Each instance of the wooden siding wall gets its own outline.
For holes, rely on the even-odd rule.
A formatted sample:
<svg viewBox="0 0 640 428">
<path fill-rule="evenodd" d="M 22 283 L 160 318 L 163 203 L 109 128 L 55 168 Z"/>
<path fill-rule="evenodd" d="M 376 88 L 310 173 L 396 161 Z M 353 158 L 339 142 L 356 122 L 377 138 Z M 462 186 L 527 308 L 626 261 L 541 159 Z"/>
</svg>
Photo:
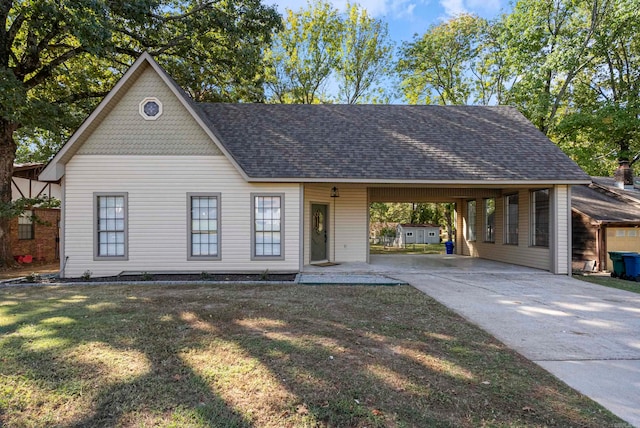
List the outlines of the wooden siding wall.
<svg viewBox="0 0 640 428">
<path fill-rule="evenodd" d="M 328 257 L 329 261 L 346 262 L 366 262 L 368 257 L 368 215 L 367 190 L 365 186 L 343 185 L 337 185 L 341 197 L 331 199 L 330 194 L 333 185 L 317 184 L 304 184 L 304 264 L 310 264 L 311 245 L 310 240 L 311 218 L 311 203 L 328 204 L 328 223 L 329 233 L 328 240 L 329 244 Z"/>
<path fill-rule="evenodd" d="M 299 221 L 300 192 L 298 184 L 248 184 L 224 156 L 181 156 L 177 157 L 159 156 L 105 156 L 77 155 L 66 165 L 65 214 L 67 222 L 65 233 L 66 276 L 77 277 L 90 270 L 93 276 L 113 275 L 125 271 L 188 271 L 192 272 L 213 271 L 226 272 L 299 271 Z M 128 261 L 93 261 L 93 192 L 128 192 Z M 221 261 L 187 261 L 187 192 L 221 192 Z M 251 235 L 250 196 L 252 192 L 285 193 L 284 246 L 285 260 L 263 261 L 251 261 Z"/>
<path fill-rule="evenodd" d="M 598 238 L 598 226 L 592 225 L 589 217 L 583 215 L 573 210 L 572 215 L 572 266 L 574 270 L 578 270 L 583 269 L 585 262 L 590 261 L 599 261 L 597 240 Z M 598 262 L 598 268 L 602 269 L 600 262 Z"/>
</svg>

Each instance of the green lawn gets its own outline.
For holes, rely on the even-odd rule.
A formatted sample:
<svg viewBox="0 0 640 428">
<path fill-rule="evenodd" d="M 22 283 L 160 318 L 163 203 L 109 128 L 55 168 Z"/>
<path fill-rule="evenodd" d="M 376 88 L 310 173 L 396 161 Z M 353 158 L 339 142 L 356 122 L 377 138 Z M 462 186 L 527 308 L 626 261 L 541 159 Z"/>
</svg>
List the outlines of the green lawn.
<svg viewBox="0 0 640 428">
<path fill-rule="evenodd" d="M 609 276 L 596 275 L 582 274 L 574 274 L 573 277 L 577 279 L 596 284 L 609 287 L 633 292 L 640 293 L 640 282 L 638 282 L 616 278 L 613 278 Z"/>
<path fill-rule="evenodd" d="M 405 254 L 445 254 L 445 246 L 444 242 L 439 244 L 409 244 L 404 248 L 393 247 L 370 244 L 370 254 Z"/>
<path fill-rule="evenodd" d="M 604 427 L 622 423 L 619 419 L 446 308 L 411 287 L 298 286 L 190 285 L 177 286 L 67 286 L 0 289 L 0 426 L 15 427 L 123 426 L 214 427 L 534 427 Z"/>
</svg>

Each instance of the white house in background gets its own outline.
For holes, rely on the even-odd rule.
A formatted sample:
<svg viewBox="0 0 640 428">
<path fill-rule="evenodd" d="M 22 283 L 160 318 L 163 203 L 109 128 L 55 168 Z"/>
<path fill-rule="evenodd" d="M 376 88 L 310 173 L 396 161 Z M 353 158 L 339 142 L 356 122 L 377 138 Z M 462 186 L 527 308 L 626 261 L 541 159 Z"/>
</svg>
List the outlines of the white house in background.
<svg viewBox="0 0 640 428">
<path fill-rule="evenodd" d="M 440 228 L 438 225 L 428 224 L 398 224 L 396 230 L 395 246 L 403 247 L 409 244 L 436 244 L 440 242 Z"/>
<path fill-rule="evenodd" d="M 41 173 L 40 180 L 62 182 L 61 275 L 75 277 L 90 269 L 94 276 L 113 275 L 125 272 L 296 272 L 315 262 L 368 262 L 369 206 L 371 202 L 447 202 L 456 204 L 456 251 L 461 254 L 535 267 L 559 274 L 570 274 L 570 200 L 572 184 L 589 184 L 589 177 L 514 108 L 470 106 L 211 104 L 194 102 L 146 52 L 139 58 Z"/>
</svg>

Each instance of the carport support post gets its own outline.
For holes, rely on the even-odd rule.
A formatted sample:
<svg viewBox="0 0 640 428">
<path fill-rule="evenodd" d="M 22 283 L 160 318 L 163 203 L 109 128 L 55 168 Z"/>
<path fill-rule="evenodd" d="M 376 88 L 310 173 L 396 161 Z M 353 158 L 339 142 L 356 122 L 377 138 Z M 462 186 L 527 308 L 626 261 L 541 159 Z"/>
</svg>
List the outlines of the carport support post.
<svg viewBox="0 0 640 428">
<path fill-rule="evenodd" d="M 551 190 L 550 201 L 550 234 L 549 239 L 550 259 L 550 269 L 553 274 L 560 274 L 571 275 L 571 204 L 570 200 L 571 196 L 571 189 L 569 185 L 557 185 Z"/>
<path fill-rule="evenodd" d="M 461 199 L 455 201 L 455 221 L 456 227 L 455 240 L 455 244 L 454 251 L 456 255 L 462 255 L 464 235 L 464 216 L 462 210 L 463 204 Z"/>
</svg>

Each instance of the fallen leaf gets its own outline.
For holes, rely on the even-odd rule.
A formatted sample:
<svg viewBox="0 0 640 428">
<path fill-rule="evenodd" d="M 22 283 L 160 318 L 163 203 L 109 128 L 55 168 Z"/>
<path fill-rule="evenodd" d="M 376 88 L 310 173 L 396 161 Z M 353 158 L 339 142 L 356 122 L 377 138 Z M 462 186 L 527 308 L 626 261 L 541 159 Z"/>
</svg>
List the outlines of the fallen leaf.
<svg viewBox="0 0 640 428">
<path fill-rule="evenodd" d="M 485 381 L 481 382 L 482 384 L 486 385 L 490 385 L 490 381 Z"/>
<path fill-rule="evenodd" d="M 383 412 L 377 409 L 373 409 L 372 412 L 373 415 L 376 416 L 382 416 L 383 414 Z"/>
<path fill-rule="evenodd" d="M 532 412 L 530 413 L 534 412 L 534 409 L 532 407 L 526 406 L 521 409 L 525 412 Z"/>
<path fill-rule="evenodd" d="M 300 415 L 307 415 L 309 412 L 308 408 L 303 404 L 302 404 L 297 407 L 296 412 Z"/>
</svg>

